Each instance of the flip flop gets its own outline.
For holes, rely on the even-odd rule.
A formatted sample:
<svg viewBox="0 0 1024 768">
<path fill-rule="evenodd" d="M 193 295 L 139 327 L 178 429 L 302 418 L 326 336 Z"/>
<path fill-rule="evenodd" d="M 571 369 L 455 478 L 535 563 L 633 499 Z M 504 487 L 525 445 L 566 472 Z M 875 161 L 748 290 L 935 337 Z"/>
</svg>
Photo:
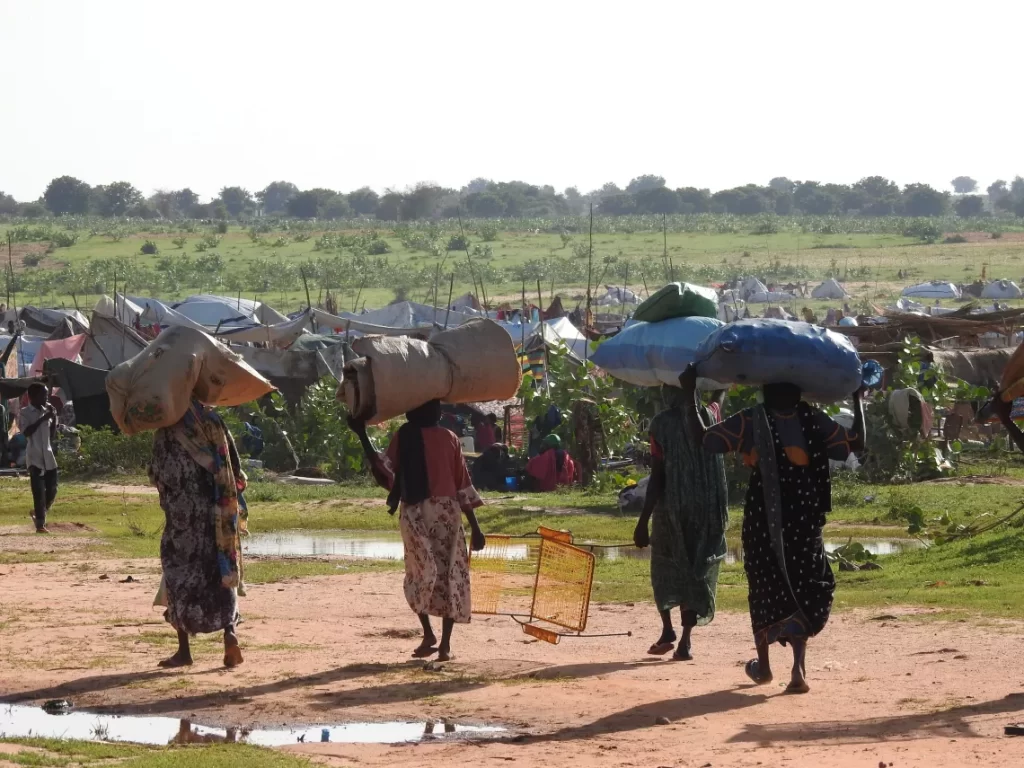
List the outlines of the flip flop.
<svg viewBox="0 0 1024 768">
<path fill-rule="evenodd" d="M 648 649 L 647 654 L 654 656 L 662 656 L 670 652 L 674 649 L 674 642 L 667 642 L 665 643 L 655 643 Z"/>
<path fill-rule="evenodd" d="M 745 674 L 757 685 L 765 685 L 773 681 L 773 677 L 770 673 L 767 677 L 760 675 L 758 659 L 750 659 L 745 666 Z"/>
<path fill-rule="evenodd" d="M 412 657 L 418 659 L 427 658 L 439 652 L 437 646 L 427 646 L 419 645 L 412 653 Z"/>
<path fill-rule="evenodd" d="M 689 661 L 693 660 L 690 646 L 684 647 L 680 645 L 673 654 L 672 659 L 674 661 Z"/>
</svg>

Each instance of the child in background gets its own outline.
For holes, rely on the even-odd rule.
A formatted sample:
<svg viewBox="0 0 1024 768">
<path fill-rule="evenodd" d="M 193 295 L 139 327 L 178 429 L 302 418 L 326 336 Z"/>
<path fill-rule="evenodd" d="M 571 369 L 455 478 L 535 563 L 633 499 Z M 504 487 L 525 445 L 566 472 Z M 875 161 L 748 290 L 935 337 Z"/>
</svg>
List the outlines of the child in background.
<svg viewBox="0 0 1024 768">
<path fill-rule="evenodd" d="M 37 533 L 48 533 L 46 526 L 46 516 L 56 497 L 58 480 L 57 465 L 51 443 L 55 439 L 57 426 L 57 412 L 48 401 L 48 388 L 39 382 L 29 386 L 28 393 L 30 404 L 21 409 L 18 419 L 19 428 L 26 438 L 26 465 L 29 471 L 34 505 L 34 519 Z"/>
</svg>

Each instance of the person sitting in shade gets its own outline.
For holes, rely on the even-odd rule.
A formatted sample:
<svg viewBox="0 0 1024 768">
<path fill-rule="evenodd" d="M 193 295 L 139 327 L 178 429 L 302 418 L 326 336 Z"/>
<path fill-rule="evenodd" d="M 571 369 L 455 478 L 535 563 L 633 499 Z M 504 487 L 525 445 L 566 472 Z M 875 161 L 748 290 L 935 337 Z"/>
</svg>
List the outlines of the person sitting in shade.
<svg viewBox="0 0 1024 768">
<path fill-rule="evenodd" d="M 543 441 L 540 453 L 528 462 L 526 469 L 531 490 L 538 492 L 548 492 L 553 491 L 559 486 L 569 485 L 573 483 L 576 477 L 576 466 L 571 456 L 561 446 L 561 438 L 555 434 L 548 434 Z"/>
</svg>

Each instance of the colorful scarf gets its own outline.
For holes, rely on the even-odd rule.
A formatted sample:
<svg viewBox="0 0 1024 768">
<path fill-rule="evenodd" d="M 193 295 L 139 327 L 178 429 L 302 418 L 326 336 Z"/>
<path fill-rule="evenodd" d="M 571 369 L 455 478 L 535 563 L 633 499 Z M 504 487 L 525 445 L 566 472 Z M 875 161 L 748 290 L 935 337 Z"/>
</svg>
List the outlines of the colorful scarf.
<svg viewBox="0 0 1024 768">
<path fill-rule="evenodd" d="M 248 513 L 242 492 L 246 486 L 246 475 L 240 471 L 236 474 L 231 460 L 230 435 L 220 416 L 194 400 L 185 415 L 172 429 L 175 437 L 193 459 L 214 477 L 214 515 L 218 561 L 223 587 L 238 588 L 243 595 L 240 534 L 246 532 Z"/>
</svg>

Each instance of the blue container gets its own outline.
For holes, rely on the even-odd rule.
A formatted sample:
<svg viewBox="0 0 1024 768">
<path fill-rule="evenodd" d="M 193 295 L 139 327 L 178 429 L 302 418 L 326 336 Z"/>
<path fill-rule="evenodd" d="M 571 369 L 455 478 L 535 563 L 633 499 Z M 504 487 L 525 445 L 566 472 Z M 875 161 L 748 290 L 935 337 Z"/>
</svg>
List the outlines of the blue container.
<svg viewBox="0 0 1024 768">
<path fill-rule="evenodd" d="M 862 371 L 862 382 L 865 387 L 870 388 L 876 388 L 881 385 L 883 378 L 883 370 L 881 365 L 875 360 L 867 360 L 863 362 Z"/>
<path fill-rule="evenodd" d="M 510 491 L 514 491 L 518 490 L 518 478 L 513 476 L 511 477 L 505 477 L 505 485 L 506 489 Z"/>
<path fill-rule="evenodd" d="M 324 727 L 321 732 L 321 742 L 326 743 L 330 741 L 330 729 Z"/>
</svg>

